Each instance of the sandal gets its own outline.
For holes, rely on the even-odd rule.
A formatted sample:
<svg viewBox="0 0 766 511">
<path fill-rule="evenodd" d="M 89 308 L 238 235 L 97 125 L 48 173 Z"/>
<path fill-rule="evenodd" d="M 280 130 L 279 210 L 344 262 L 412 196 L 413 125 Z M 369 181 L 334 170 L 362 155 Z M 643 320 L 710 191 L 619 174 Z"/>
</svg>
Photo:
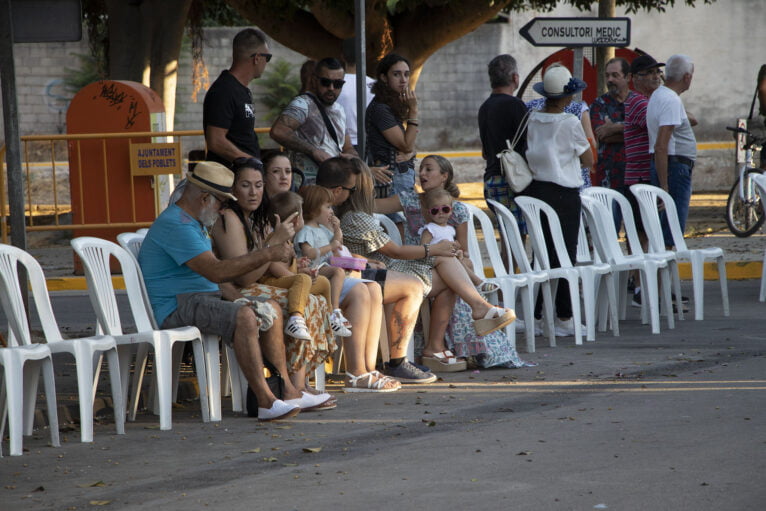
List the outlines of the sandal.
<svg viewBox="0 0 766 511">
<path fill-rule="evenodd" d="M 480 294 L 485 295 L 490 294 L 499 291 L 499 286 L 495 283 L 484 280 L 475 287 Z"/>
<path fill-rule="evenodd" d="M 490 307 L 485 316 L 481 319 L 477 319 L 473 321 L 474 329 L 479 336 L 485 336 L 508 325 L 513 322 L 516 318 L 514 311 L 510 309 L 504 309 L 496 307 Z"/>
<path fill-rule="evenodd" d="M 346 375 L 349 380 L 343 388 L 344 392 L 393 392 L 401 388 L 401 384 L 388 377 L 380 375 L 377 371 L 374 371 L 355 376 L 347 372 Z"/>
<path fill-rule="evenodd" d="M 449 349 L 429 355 L 423 354 L 421 363 L 435 372 L 454 372 L 465 371 L 467 368 L 467 362 L 464 360 L 458 360 Z"/>
</svg>

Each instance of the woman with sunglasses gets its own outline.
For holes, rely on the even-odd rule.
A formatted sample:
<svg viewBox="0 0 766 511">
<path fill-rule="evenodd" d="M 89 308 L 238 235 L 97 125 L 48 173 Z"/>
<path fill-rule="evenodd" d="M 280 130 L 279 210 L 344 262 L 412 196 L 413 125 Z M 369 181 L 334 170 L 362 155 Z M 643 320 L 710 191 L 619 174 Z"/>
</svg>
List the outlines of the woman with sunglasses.
<svg viewBox="0 0 766 511">
<path fill-rule="evenodd" d="M 431 363 L 425 357 L 435 357 L 449 350 L 458 358 L 474 357 L 481 367 L 493 367 L 498 366 L 515 368 L 533 365 L 520 359 L 513 344 L 502 330 L 481 336 L 473 328 L 471 307 L 462 299 L 450 302 L 447 297 L 432 298 L 428 339 L 423 342 L 421 332 L 415 331 L 417 346 L 425 344 L 422 353 L 425 362 Z M 434 190 L 445 190 L 456 200 L 461 194 L 455 183 L 453 167 L 447 159 L 438 155 L 429 155 L 422 159 L 418 174 L 420 185 L 424 193 L 420 194 L 411 189 L 388 198 L 375 200 L 375 213 L 388 213 L 403 212 L 406 219 L 404 227 L 404 244 L 421 244 L 421 231 L 426 224 L 428 212 L 424 196 Z M 466 260 L 470 261 L 467 255 L 467 238 L 470 215 L 464 204 L 454 200 L 447 224 L 455 228 L 455 239 Z"/>
<path fill-rule="evenodd" d="M 511 309 L 492 306 L 474 287 L 465 269 L 456 257 L 460 247 L 457 242 L 444 240 L 437 243 L 421 244 L 419 239 L 400 245 L 391 240 L 373 216 L 374 201 L 373 182 L 370 170 L 360 160 L 352 159 L 348 162 L 355 167 L 353 173 L 357 179 L 356 190 L 337 209 L 346 244 L 352 252 L 384 263 L 387 269 L 417 277 L 423 285 L 424 295 L 433 300 L 431 311 L 431 329 L 424 353 L 424 362 L 439 371 L 449 372 L 466 368 L 466 361 L 460 361 L 444 346 L 444 334 L 453 310 L 456 295 L 462 298 L 468 307 L 468 325 L 479 335 L 486 335 L 502 328 L 514 321 L 515 315 Z"/>
<path fill-rule="evenodd" d="M 415 146 L 419 125 L 417 100 L 414 90 L 410 90 L 410 64 L 408 60 L 392 52 L 379 61 L 376 71 L 377 80 L 370 89 L 374 97 L 367 108 L 365 121 L 367 138 L 367 153 L 366 158 L 375 179 L 375 197 L 386 197 L 414 188 L 415 174 L 414 170 Z M 402 221 L 400 216 L 396 215 L 393 219 L 398 222 Z"/>
</svg>

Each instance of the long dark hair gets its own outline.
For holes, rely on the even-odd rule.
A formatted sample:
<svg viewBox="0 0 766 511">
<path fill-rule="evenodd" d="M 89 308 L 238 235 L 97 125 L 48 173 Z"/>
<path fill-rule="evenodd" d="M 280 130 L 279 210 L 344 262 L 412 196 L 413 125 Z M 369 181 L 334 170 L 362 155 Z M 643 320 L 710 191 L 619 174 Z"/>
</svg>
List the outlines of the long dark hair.
<svg viewBox="0 0 766 511">
<path fill-rule="evenodd" d="M 380 79 L 380 75 L 386 75 L 391 67 L 400 62 L 405 62 L 410 70 L 412 66 L 407 58 L 394 53 L 389 53 L 379 61 L 376 70 L 376 82 L 371 86 L 371 91 L 374 95 L 374 101 L 388 105 L 401 122 L 409 117 L 409 107 L 408 103 L 402 100 L 399 94 L 390 87 L 387 83 Z"/>
<path fill-rule="evenodd" d="M 261 203 L 258 208 L 249 214 L 249 218 L 252 223 L 252 228 L 249 228 L 249 223 L 246 218 L 246 214 L 238 202 L 230 199 L 225 203 L 225 207 L 235 213 L 244 227 L 248 251 L 251 251 L 256 248 L 256 239 L 261 240 L 264 234 L 265 228 L 268 224 L 267 212 L 269 207 L 269 199 L 265 191 L 265 173 L 263 168 L 258 167 L 247 164 L 234 168 L 235 177 L 233 187 L 236 185 L 245 169 L 251 169 L 260 173 L 264 182 L 264 188 Z M 226 232 L 225 216 L 221 216 L 222 226 Z"/>
</svg>

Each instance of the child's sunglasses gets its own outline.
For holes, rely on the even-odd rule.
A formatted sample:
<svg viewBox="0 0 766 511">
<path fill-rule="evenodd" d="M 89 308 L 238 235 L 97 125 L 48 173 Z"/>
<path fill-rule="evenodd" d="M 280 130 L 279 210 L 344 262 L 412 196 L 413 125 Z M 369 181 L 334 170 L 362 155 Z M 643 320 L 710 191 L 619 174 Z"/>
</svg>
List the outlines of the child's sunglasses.
<svg viewBox="0 0 766 511">
<path fill-rule="evenodd" d="M 452 210 L 451 206 L 448 205 L 444 205 L 439 207 L 430 208 L 430 214 L 433 216 L 437 215 L 440 211 L 445 214 L 449 214 Z"/>
</svg>

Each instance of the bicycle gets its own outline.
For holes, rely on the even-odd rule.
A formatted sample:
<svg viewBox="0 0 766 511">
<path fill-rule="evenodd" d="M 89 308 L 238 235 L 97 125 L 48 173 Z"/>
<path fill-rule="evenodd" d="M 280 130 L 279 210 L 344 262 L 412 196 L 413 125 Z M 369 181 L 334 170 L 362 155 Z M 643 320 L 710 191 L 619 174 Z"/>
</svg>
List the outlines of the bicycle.
<svg viewBox="0 0 766 511">
<path fill-rule="evenodd" d="M 743 161 L 738 162 L 739 167 L 737 178 L 728 196 L 725 217 L 727 225 L 733 234 L 738 237 L 748 237 L 758 230 L 766 219 L 761 198 L 755 189 L 755 185 L 749 177 L 753 174 L 763 174 L 766 169 L 755 167 L 754 162 L 754 152 L 766 144 L 766 138 L 757 137 L 747 130 L 741 127 L 725 127 L 734 133 L 744 135 L 741 146 L 745 156 Z M 739 143 L 740 137 L 737 137 Z"/>
</svg>

